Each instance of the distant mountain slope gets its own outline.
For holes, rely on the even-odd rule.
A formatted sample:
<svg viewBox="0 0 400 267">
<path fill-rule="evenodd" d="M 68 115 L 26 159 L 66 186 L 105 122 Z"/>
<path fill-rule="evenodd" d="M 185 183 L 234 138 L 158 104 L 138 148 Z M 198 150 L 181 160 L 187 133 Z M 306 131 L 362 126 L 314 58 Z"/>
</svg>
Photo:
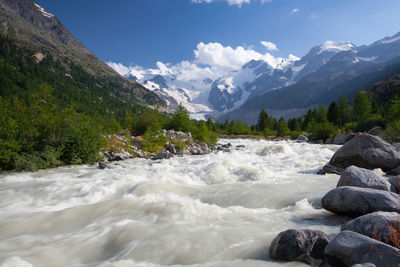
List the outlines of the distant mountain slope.
<svg viewBox="0 0 400 267">
<path fill-rule="evenodd" d="M 135 98 L 149 104 L 162 104 L 162 102 L 156 94 L 150 92 L 142 86 L 134 82 L 128 80 L 120 76 L 81 44 L 55 16 L 36 3 L 32 0 L 0 0 L 0 33 L 6 36 L 20 46 L 33 51 L 39 61 L 46 57 L 51 57 L 59 61 L 65 68 L 67 72 L 71 69 L 69 62 L 72 62 L 85 70 L 91 75 L 98 78 L 112 80 L 114 84 L 113 93 L 116 97 L 121 97 L 127 100 Z"/>
<path fill-rule="evenodd" d="M 271 115 L 278 117 L 283 116 L 287 118 L 299 116 L 309 108 L 321 104 L 327 104 L 338 99 L 341 94 L 346 94 L 351 99 L 360 88 L 368 89 L 372 88 L 373 84 L 396 72 L 400 71 L 398 67 L 400 52 L 400 33 L 376 42 L 369 46 L 355 47 L 338 53 L 331 57 L 328 62 L 315 71 L 307 75 L 295 84 L 259 95 L 250 99 L 236 110 L 229 113 L 218 116 L 218 120 L 223 121 L 226 119 L 235 119 L 239 118 L 251 123 L 254 123 L 260 110 L 264 108 L 268 110 Z"/>
</svg>

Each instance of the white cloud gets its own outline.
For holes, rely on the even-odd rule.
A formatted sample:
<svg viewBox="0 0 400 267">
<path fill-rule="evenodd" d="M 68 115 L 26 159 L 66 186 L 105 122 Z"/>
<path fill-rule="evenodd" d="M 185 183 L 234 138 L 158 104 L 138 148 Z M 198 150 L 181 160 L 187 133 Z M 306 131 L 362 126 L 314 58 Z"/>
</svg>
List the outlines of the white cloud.
<svg viewBox="0 0 400 267">
<path fill-rule="evenodd" d="M 300 11 L 299 10 L 298 8 L 294 8 L 291 12 L 291 14 L 294 14 Z"/>
<path fill-rule="evenodd" d="M 275 44 L 271 42 L 265 41 L 261 41 L 261 44 L 267 48 L 269 50 L 274 51 L 278 51 L 278 49 L 276 45 L 277 44 Z"/>
<path fill-rule="evenodd" d="M 148 79 L 157 74 L 164 75 L 169 75 L 181 81 L 190 81 L 194 80 L 201 81 L 206 78 L 210 78 L 214 80 L 222 76 L 231 71 L 239 69 L 251 60 L 264 60 L 275 69 L 284 59 L 280 57 L 275 57 L 268 53 L 264 54 L 255 51 L 252 47 L 246 48 L 239 46 L 235 48 L 228 46 L 224 46 L 218 42 L 212 43 L 206 43 L 200 42 L 194 51 L 194 57 L 191 61 L 185 60 L 173 65 L 160 62 L 156 62 L 156 68 L 152 69 L 145 69 L 141 66 L 133 65 L 127 67 L 120 63 L 108 62 L 106 63 L 121 75 L 132 75 L 142 81 Z M 289 54 L 289 59 L 292 60 L 297 57 Z M 271 48 L 277 49 L 275 44 L 270 43 Z"/>
<path fill-rule="evenodd" d="M 242 4 L 248 4 L 252 1 L 256 2 L 257 1 L 261 2 L 261 4 L 268 3 L 272 1 L 273 0 L 191 0 L 192 3 L 210 3 L 218 1 L 224 1 L 228 2 L 229 5 L 236 5 L 240 7 L 241 7 Z"/>
</svg>

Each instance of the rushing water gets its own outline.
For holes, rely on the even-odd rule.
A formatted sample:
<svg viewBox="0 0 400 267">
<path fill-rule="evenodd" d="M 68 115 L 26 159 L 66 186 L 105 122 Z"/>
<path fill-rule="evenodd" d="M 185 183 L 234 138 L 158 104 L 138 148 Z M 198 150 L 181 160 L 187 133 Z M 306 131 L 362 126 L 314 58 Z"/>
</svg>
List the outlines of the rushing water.
<svg viewBox="0 0 400 267">
<path fill-rule="evenodd" d="M 268 254 L 268 245 L 278 233 L 289 228 L 309 228 L 323 231 L 330 235 L 338 234 L 341 220 L 320 208 L 320 198 L 337 184 L 338 175 L 317 176 L 316 171 L 329 160 L 338 146 L 304 144 L 289 142 L 230 140 L 233 146 L 245 144 L 245 148 L 226 153 L 220 152 L 202 156 L 184 156 L 161 161 L 134 159 L 111 164 L 113 169 L 101 170 L 94 166 L 65 167 L 31 173 L 4 173 L 0 175 L 0 266 L 118 266 L 168 266 L 175 265 L 232 267 L 257 266 L 301 266 L 301 263 L 278 263 L 271 260 Z"/>
</svg>

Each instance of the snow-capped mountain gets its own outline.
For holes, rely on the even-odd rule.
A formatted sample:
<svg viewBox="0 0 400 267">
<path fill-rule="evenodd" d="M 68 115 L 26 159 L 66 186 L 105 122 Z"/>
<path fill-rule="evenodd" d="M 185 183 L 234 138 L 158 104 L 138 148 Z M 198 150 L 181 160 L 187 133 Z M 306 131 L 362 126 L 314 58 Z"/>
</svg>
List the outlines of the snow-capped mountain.
<svg viewBox="0 0 400 267">
<path fill-rule="evenodd" d="M 317 70 L 328 62 L 336 54 L 343 51 L 350 51 L 356 47 L 349 42 L 338 42 L 328 41 L 311 49 L 309 53 L 300 59 L 292 56 L 288 59 L 284 60 L 274 68 L 269 64 L 262 60 L 255 61 L 253 60 L 246 64 L 239 70 L 227 74 L 214 82 L 210 92 L 209 101 L 212 105 L 214 109 L 220 112 L 228 112 L 240 106 L 248 99 L 260 94 L 294 84 L 307 75 Z"/>
<path fill-rule="evenodd" d="M 305 109 L 313 105 L 330 103 L 343 93 L 351 97 L 351 93 L 360 87 L 353 88 L 348 92 L 343 83 L 351 80 L 367 71 L 400 55 L 400 33 L 393 36 L 382 39 L 370 45 L 357 46 L 348 41 L 335 42 L 330 40 L 314 47 L 301 59 L 291 55 L 286 59 L 272 57 L 249 61 L 241 67 L 225 74 L 209 72 L 205 75 L 196 76 L 196 79 L 190 78 L 176 71 L 172 73 L 152 70 L 137 73 L 133 71 L 124 76 L 137 81 L 160 96 L 174 109 L 178 104 L 182 104 L 187 108 L 194 118 L 202 119 L 207 115 L 212 115 L 221 118 L 235 119 L 237 117 L 245 116 L 246 112 L 241 109 L 242 105 L 246 104 L 246 110 L 252 107 L 258 110 L 252 110 L 252 116 L 258 112 L 260 108 L 265 108 L 275 114 L 287 114 L 286 110 L 297 110 L 292 113 L 298 115 L 297 109 Z M 227 112 L 227 116 L 220 115 Z M 252 104 L 255 100 L 258 104 Z M 197 69 L 193 69 L 195 74 Z"/>
<path fill-rule="evenodd" d="M 213 112 L 209 104 L 207 99 L 210 87 L 213 82 L 211 78 L 205 78 L 200 81 L 194 79 L 187 81 L 177 79 L 175 75 L 171 74 L 144 74 L 135 76 L 135 73 L 130 73 L 124 76 L 130 79 L 137 81 L 145 87 L 160 96 L 164 100 L 165 100 L 170 109 L 175 110 L 179 104 L 182 104 L 190 113 L 193 118 L 203 119 L 206 114 Z"/>
<path fill-rule="evenodd" d="M 348 42 L 327 42 L 323 45 L 312 48 L 310 52 L 300 60 L 295 62 L 284 74 L 295 83 L 276 90 L 270 90 L 251 98 L 238 108 L 228 113 L 218 116 L 219 121 L 232 120 L 239 118 L 250 123 L 254 123 L 261 109 L 265 109 L 274 116 L 278 117 L 283 116 L 287 118 L 296 117 L 309 109 L 322 104 L 328 105 L 333 101 L 337 101 L 343 93 L 351 100 L 360 88 L 369 89 L 377 82 L 396 73 L 400 73 L 400 33 L 393 36 L 382 39 L 371 44 L 357 47 Z M 296 76 L 290 76 L 290 71 L 294 68 L 301 69 Z"/>
</svg>

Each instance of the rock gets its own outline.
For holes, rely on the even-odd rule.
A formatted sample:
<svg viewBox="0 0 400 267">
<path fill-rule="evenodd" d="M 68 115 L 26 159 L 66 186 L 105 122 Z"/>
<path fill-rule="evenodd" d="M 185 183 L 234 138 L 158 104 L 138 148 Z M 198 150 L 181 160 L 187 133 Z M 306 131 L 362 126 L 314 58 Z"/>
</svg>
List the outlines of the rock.
<svg viewBox="0 0 400 267">
<path fill-rule="evenodd" d="M 400 165 L 395 168 L 387 172 L 388 174 L 393 175 L 397 175 L 395 176 L 400 175 Z"/>
<path fill-rule="evenodd" d="M 341 175 L 341 174 L 343 171 L 343 169 L 338 167 L 333 166 L 328 163 L 329 164 L 324 165 L 324 166 L 320 171 L 319 169 L 318 174 L 325 175 L 323 174 L 331 173 Z"/>
<path fill-rule="evenodd" d="M 375 267 L 377 266 L 371 263 L 364 263 L 362 264 L 357 264 L 350 266 L 353 267 Z"/>
<path fill-rule="evenodd" d="M 332 144 L 332 140 L 333 139 L 329 138 L 325 141 L 325 144 Z"/>
<path fill-rule="evenodd" d="M 332 142 L 332 144 L 338 145 L 342 145 L 346 143 L 352 139 L 355 135 L 351 133 L 352 134 L 336 134 Z"/>
<path fill-rule="evenodd" d="M 400 177 L 392 177 L 388 179 L 388 182 L 394 187 L 398 194 L 400 193 Z"/>
<path fill-rule="evenodd" d="M 188 150 L 190 154 L 195 155 L 202 155 L 209 154 L 211 151 L 208 146 L 208 145 L 204 143 L 199 143 L 195 142 L 190 145 L 189 144 Z"/>
<path fill-rule="evenodd" d="M 395 247 L 400 248 L 400 214 L 393 212 L 374 212 L 357 218 L 350 221 L 341 226 L 341 230 L 343 231 L 347 230 L 355 232 L 369 237 L 385 243 Z"/>
<path fill-rule="evenodd" d="M 307 137 L 303 135 L 302 135 L 298 136 L 298 137 L 296 141 L 297 142 L 301 143 L 308 142 L 309 141 Z"/>
<path fill-rule="evenodd" d="M 342 186 L 330 191 L 322 198 L 321 203 L 323 208 L 334 213 L 355 217 L 377 211 L 398 212 L 400 211 L 400 196 L 394 193 L 380 190 L 346 186 Z"/>
<path fill-rule="evenodd" d="M 346 186 L 351 186 L 364 188 L 368 188 L 387 191 L 393 192 L 397 193 L 396 189 L 384 178 L 375 173 L 374 171 L 354 166 L 350 166 L 345 169 L 342 173 L 337 185 L 337 187 Z"/>
<path fill-rule="evenodd" d="M 120 161 L 128 159 L 133 157 L 132 156 L 130 153 L 126 152 L 121 152 L 113 154 L 113 156 L 110 161 Z"/>
<path fill-rule="evenodd" d="M 351 266 L 356 264 L 371 263 L 377 266 L 398 266 L 400 259 L 400 250 L 381 242 L 351 231 L 343 231 L 326 246 L 325 251 L 325 259 L 330 266 Z"/>
<path fill-rule="evenodd" d="M 169 142 L 166 147 L 166 148 L 170 153 L 175 154 L 177 153 L 176 149 L 174 144 Z"/>
<path fill-rule="evenodd" d="M 384 171 L 389 171 L 400 165 L 400 152 L 398 151 L 391 145 L 379 137 L 361 133 L 363 134 L 358 134 L 339 149 L 333 156 L 328 164 L 340 169 L 344 169 L 352 165 L 368 169 L 380 168 Z"/>
<path fill-rule="evenodd" d="M 114 161 L 120 161 L 125 160 L 131 158 L 133 158 L 133 156 L 129 153 L 125 151 L 122 151 L 117 153 L 109 152 L 104 152 L 104 156 L 106 160 L 111 162 Z"/>
<path fill-rule="evenodd" d="M 381 138 L 382 132 L 382 128 L 378 126 L 376 127 L 375 127 L 369 130 L 367 133 L 371 135 L 380 136 Z"/>
<path fill-rule="evenodd" d="M 169 159 L 173 157 L 173 153 L 172 155 L 169 151 L 164 151 L 166 152 L 160 152 L 156 154 L 156 155 L 152 157 L 152 160 L 167 159 Z"/>
<path fill-rule="evenodd" d="M 394 142 L 396 143 L 392 143 L 393 148 L 394 146 L 399 152 L 400 150 L 400 142 Z"/>
<path fill-rule="evenodd" d="M 313 266 L 318 266 L 324 261 L 324 249 L 331 239 L 326 234 L 320 231 L 317 231 L 305 229 L 302 230 L 290 229 L 279 234 L 272 242 L 269 249 L 270 255 L 273 259 L 287 261 L 297 261 L 309 264 Z"/>
<path fill-rule="evenodd" d="M 99 162 L 99 169 L 104 169 L 108 168 L 111 169 L 110 165 L 106 164 L 108 163 L 103 162 Z"/>
</svg>

